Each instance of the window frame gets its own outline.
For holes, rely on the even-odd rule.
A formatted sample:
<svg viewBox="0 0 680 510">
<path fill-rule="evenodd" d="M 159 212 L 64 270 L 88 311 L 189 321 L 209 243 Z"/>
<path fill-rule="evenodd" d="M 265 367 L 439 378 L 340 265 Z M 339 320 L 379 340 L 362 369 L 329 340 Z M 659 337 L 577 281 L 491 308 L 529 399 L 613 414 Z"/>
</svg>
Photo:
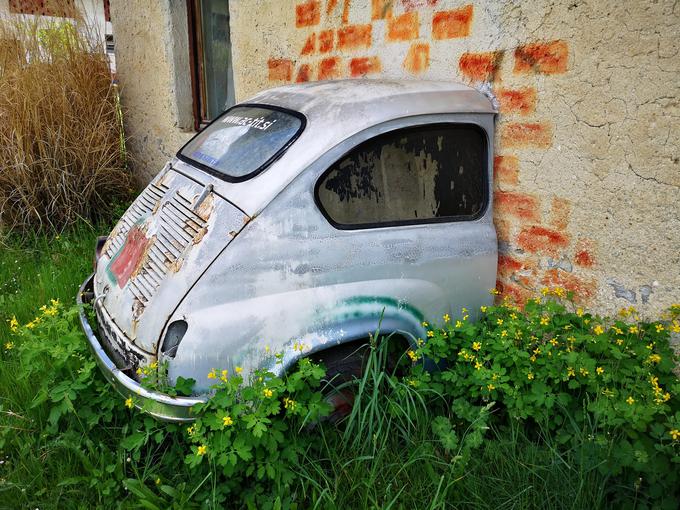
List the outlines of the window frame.
<svg viewBox="0 0 680 510">
<path fill-rule="evenodd" d="M 251 179 L 265 171 L 271 165 L 283 156 L 283 155 L 305 130 L 307 123 L 307 119 L 305 115 L 300 112 L 286 108 L 269 104 L 253 103 L 239 103 L 229 108 L 202 128 L 188 141 L 177 151 L 176 156 L 179 160 L 191 166 L 199 169 L 211 175 L 227 182 L 234 183 L 243 182 Z M 241 107 L 253 107 L 272 110 L 282 112 L 294 116 L 299 119 L 301 123 L 299 128 L 289 141 L 260 166 L 248 174 L 241 176 L 231 176 L 220 172 L 200 162 L 183 155 L 182 151 L 205 129 L 222 118 L 234 109 Z"/>
<path fill-rule="evenodd" d="M 475 221 L 485 216 L 490 203 L 489 180 L 489 146 L 490 142 L 488 132 L 481 125 L 471 122 L 438 121 L 435 122 L 402 127 L 382 132 L 361 141 L 346 151 L 322 172 L 314 184 L 313 195 L 315 205 L 330 225 L 339 230 L 361 230 L 405 226 L 424 225 L 440 223 L 454 223 Z M 482 157 L 483 165 L 481 172 L 483 194 L 482 199 L 482 205 L 478 213 L 471 215 L 446 216 L 423 219 L 399 220 L 354 224 L 345 224 L 337 222 L 331 217 L 321 202 L 319 194 L 319 190 L 326 177 L 334 170 L 334 166 L 359 148 L 387 135 L 398 135 L 430 129 L 453 127 L 466 127 L 474 129 L 482 135 Z"/>
</svg>

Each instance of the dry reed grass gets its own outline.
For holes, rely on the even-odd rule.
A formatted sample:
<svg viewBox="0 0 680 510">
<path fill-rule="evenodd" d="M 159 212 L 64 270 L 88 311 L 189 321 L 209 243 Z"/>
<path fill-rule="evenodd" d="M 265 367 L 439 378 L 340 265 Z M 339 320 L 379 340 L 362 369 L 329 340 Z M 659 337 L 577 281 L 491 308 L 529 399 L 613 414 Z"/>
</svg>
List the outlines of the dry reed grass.
<svg viewBox="0 0 680 510">
<path fill-rule="evenodd" d="M 82 22 L 48 23 L 40 20 L 20 19 L 16 20 L 0 20 L 0 232 L 58 232 L 81 219 L 96 220 L 109 215 L 116 204 L 130 196 L 132 182 L 131 175 L 127 167 L 122 122 L 117 93 L 113 85 L 106 55 L 91 32 L 82 28 Z"/>
</svg>

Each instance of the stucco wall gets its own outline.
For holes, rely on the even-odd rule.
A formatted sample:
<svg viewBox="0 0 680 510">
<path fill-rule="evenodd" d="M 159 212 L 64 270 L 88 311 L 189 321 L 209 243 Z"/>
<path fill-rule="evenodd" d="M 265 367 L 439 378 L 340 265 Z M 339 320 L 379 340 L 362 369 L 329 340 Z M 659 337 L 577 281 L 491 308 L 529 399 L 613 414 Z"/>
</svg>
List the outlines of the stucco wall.
<svg viewBox="0 0 680 510">
<path fill-rule="evenodd" d="M 641 2 L 613 0 L 574 1 L 354 0 L 230 0 L 231 26 L 237 99 L 242 100 L 264 88 L 297 81 L 358 76 L 453 80 L 476 84 L 490 80 L 501 106 L 496 143 L 496 212 L 501 251 L 498 282 L 507 294 L 524 297 L 545 285 L 562 285 L 577 292 L 580 300 L 591 303 L 603 312 L 634 304 L 644 311 L 657 312 L 680 299 L 680 164 L 679 143 L 680 3 L 667 1 Z M 167 55 L 174 35 L 168 0 L 144 3 L 144 8 L 113 0 L 112 9 L 120 78 L 129 112 L 127 125 L 134 140 L 131 145 L 142 175 L 151 176 L 186 138 L 179 126 L 173 57 Z"/>
<path fill-rule="evenodd" d="M 141 183 L 149 181 L 193 134 L 193 125 L 186 2 L 182 0 L 125 1 L 112 0 L 110 4 L 115 46 L 118 82 L 120 86 L 122 103 L 125 110 L 125 129 L 129 138 L 128 147 L 136 175 Z"/>
</svg>

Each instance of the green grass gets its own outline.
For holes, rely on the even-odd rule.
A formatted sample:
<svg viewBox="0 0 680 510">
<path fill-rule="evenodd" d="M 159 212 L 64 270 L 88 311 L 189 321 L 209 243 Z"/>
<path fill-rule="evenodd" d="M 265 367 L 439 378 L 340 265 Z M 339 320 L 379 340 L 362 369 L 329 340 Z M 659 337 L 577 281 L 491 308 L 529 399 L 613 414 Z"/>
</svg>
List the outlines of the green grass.
<svg viewBox="0 0 680 510">
<path fill-rule="evenodd" d="M 581 431 L 583 441 L 571 450 L 559 447 L 538 426 L 531 430 L 511 421 L 497 419 L 488 431 L 483 413 L 461 436 L 451 435 L 441 423 L 442 415 L 455 421 L 452 404 L 443 398 L 436 408 L 425 404 L 421 394 L 403 382 L 385 376 L 381 350 L 371 357 L 364 377 L 359 383 L 358 404 L 343 425 L 324 424 L 304 429 L 292 435 L 315 435 L 314 446 L 298 461 L 292 495 L 302 508 L 442 509 L 447 508 L 607 508 L 607 495 L 615 482 L 589 463 L 588 431 Z M 191 478 L 181 456 L 186 443 L 174 440 L 171 432 L 155 446 L 147 446 L 137 459 L 120 445 L 129 432 L 129 412 L 123 409 L 108 425 L 89 428 L 73 415 L 56 430 L 49 430 L 49 402 L 36 403 L 37 381 L 20 378 L 23 368 L 18 358 L 0 355 L 0 461 L 0 508 L 141 508 L 145 500 L 148 508 L 199 508 L 198 503 L 188 501 L 198 487 L 209 488 L 217 479 L 211 475 Z M 10 337 L 7 322 L 14 315 L 22 324 L 31 320 L 40 306 L 55 298 L 64 303 L 73 303 L 78 287 L 90 271 L 93 240 L 108 229 L 81 226 L 54 239 L 10 240 L 0 251 L 0 338 L 3 346 Z M 636 507 L 636 492 L 631 488 L 619 488 L 631 507 Z M 167 488 L 161 499 L 154 482 L 158 477 Z M 112 399 L 119 399 L 112 389 L 102 386 Z"/>
</svg>

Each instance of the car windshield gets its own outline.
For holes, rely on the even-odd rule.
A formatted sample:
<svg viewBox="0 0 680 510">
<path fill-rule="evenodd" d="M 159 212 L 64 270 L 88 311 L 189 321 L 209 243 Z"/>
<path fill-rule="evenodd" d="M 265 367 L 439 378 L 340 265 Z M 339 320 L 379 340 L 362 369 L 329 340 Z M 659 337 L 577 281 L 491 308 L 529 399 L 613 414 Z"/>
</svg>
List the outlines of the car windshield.
<svg viewBox="0 0 680 510">
<path fill-rule="evenodd" d="M 182 148 L 178 154 L 179 158 L 203 168 L 213 173 L 217 173 L 229 180 L 245 180 L 259 173 L 282 154 L 301 132 L 304 126 L 304 117 L 296 113 L 265 106 L 254 106 L 248 105 L 231 108 L 209 125 Z"/>
</svg>

